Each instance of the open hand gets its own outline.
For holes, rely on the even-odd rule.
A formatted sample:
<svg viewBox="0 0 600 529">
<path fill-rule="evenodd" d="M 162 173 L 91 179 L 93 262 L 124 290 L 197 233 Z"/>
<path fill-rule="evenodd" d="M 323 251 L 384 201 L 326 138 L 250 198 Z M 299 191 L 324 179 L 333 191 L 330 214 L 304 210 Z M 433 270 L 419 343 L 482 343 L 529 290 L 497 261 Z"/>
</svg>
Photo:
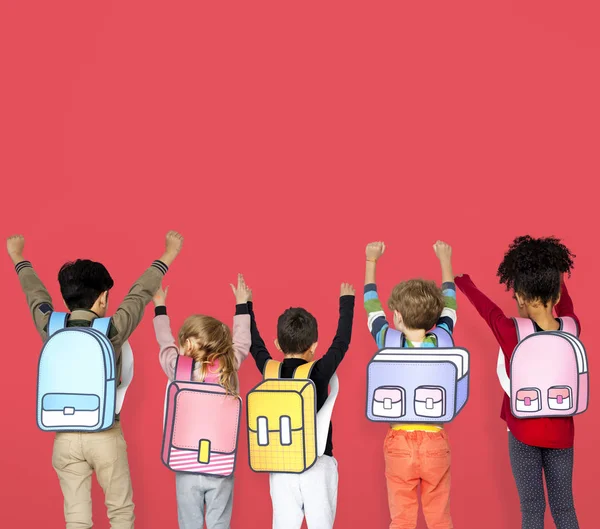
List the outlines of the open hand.
<svg viewBox="0 0 600 529">
<path fill-rule="evenodd" d="M 166 299 L 168 292 L 169 287 L 167 286 L 164 290 L 162 286 L 158 289 L 158 290 L 153 297 L 153 301 L 155 306 L 165 306 L 166 304 Z"/>
<path fill-rule="evenodd" d="M 348 283 L 342 283 L 341 287 L 340 296 L 340 297 L 347 296 L 355 296 L 356 292 L 354 286 Z"/>
<path fill-rule="evenodd" d="M 248 286 L 245 281 L 244 276 L 240 273 L 238 277 L 237 287 L 232 284 L 230 284 L 236 300 L 236 304 L 243 304 L 252 301 L 252 290 Z"/>
<path fill-rule="evenodd" d="M 369 260 L 373 260 L 377 261 L 381 257 L 385 251 L 385 243 L 381 241 L 376 241 L 378 242 L 373 242 L 368 244 L 366 248 L 366 258 Z"/>
</svg>

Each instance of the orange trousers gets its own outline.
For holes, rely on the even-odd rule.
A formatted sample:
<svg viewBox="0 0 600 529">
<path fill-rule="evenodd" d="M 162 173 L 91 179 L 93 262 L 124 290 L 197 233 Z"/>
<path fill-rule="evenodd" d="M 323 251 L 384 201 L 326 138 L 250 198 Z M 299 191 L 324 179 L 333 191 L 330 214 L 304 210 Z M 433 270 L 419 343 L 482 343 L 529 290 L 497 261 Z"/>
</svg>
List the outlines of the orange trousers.
<svg viewBox="0 0 600 529">
<path fill-rule="evenodd" d="M 391 519 L 390 529 L 415 529 L 417 525 L 418 511 L 417 487 L 421 485 L 421 501 L 424 515 L 429 529 L 453 529 L 450 513 L 450 467 L 451 459 L 450 448 L 446 432 L 442 429 L 438 432 L 416 431 L 411 432 L 390 429 L 384 443 L 384 451 L 388 497 Z"/>
</svg>

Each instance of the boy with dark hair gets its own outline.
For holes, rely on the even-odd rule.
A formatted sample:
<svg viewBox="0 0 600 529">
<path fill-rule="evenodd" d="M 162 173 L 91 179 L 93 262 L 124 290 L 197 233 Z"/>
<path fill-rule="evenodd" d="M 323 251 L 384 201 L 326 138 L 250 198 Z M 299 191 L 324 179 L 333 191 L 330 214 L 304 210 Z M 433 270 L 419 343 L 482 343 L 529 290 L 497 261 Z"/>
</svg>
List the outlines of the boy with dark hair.
<svg viewBox="0 0 600 529">
<path fill-rule="evenodd" d="M 94 471 L 105 494 L 105 501 L 112 529 L 132 529 L 134 525 L 134 508 L 126 445 L 117 415 L 113 427 L 104 431 L 93 433 L 58 432 L 55 437 L 52 462 L 59 479 L 64 498 L 64 510 L 67 529 L 84 529 L 92 527 L 91 476 Z M 58 277 L 64 301 L 71 312 L 67 323 L 67 327 L 90 327 L 94 319 L 103 317 L 107 314 L 109 290 L 113 287 L 113 280 L 104 265 L 85 259 L 65 264 L 61 269 Z M 173 230 L 167 234 L 165 251 L 161 258 L 153 263 L 135 283 L 112 317 L 108 335 L 115 351 L 116 369 L 116 380 L 120 381 L 122 368 L 121 349 L 142 319 L 145 307 L 161 285 L 162 278 L 180 251 L 184 238 Z M 47 340 L 49 318 L 54 309 L 51 297 L 29 262 L 23 256 L 25 240 L 23 236 L 17 235 L 7 238 L 7 250 L 14 264 L 36 327 L 43 340 Z"/>
<path fill-rule="evenodd" d="M 384 443 L 385 471 L 391 520 L 390 529 L 415 529 L 417 525 L 418 509 L 417 487 L 421 485 L 421 502 L 427 525 L 431 529 L 453 529 L 450 511 L 450 472 L 451 458 L 449 441 L 442 424 L 430 423 L 416 424 L 398 423 L 391 424 Z M 402 282 L 395 286 L 388 300 L 388 306 L 393 312 L 393 324 L 404 336 L 404 348 L 437 348 L 437 337 L 429 332 L 433 327 L 441 327 L 452 335 L 456 319 L 456 294 L 451 260 L 452 248 L 442 241 L 437 241 L 433 248 L 440 262 L 442 275 L 442 288 L 432 281 L 413 279 Z M 378 295 L 376 283 L 377 263 L 384 253 L 385 245 L 382 241 L 367 244 L 364 296 L 364 303 L 368 319 L 368 327 L 380 350 L 386 345 L 386 335 L 390 327 Z"/>
<path fill-rule="evenodd" d="M 273 507 L 273 529 L 300 529 L 305 516 L 309 529 L 332 529 L 334 521 L 337 503 L 338 474 L 336 461 L 333 457 L 332 428 L 330 424 L 324 455 L 318 458 L 314 465 L 301 474 L 283 473 L 270 473 L 270 488 Z M 276 348 L 284 354 L 284 359 L 281 369 L 281 378 L 292 378 L 296 368 L 313 360 L 318 343 L 318 327 L 315 317 L 303 308 L 289 308 L 278 318 Z M 337 333 L 330 347 L 323 357 L 315 362 L 309 376 L 316 386 L 317 412 L 322 408 L 329 395 L 329 382 L 348 350 L 351 337 L 355 298 L 355 290 L 351 285 L 344 283 L 341 287 Z M 266 364 L 271 357 L 257 328 L 252 302 L 249 303 L 252 343 L 250 351 L 260 372 L 263 373 Z"/>
</svg>

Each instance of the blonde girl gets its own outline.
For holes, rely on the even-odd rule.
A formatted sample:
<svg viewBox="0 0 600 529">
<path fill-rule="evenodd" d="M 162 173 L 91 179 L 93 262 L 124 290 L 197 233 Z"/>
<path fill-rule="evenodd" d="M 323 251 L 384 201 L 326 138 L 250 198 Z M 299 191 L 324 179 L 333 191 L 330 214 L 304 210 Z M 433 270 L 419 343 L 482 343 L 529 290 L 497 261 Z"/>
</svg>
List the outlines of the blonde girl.
<svg viewBox="0 0 600 529">
<path fill-rule="evenodd" d="M 239 273 L 237 287 L 231 285 L 236 301 L 236 308 L 232 333 L 227 325 L 208 315 L 192 315 L 185 320 L 178 334 L 177 343 L 173 336 L 166 308 L 167 290 L 160 289 L 153 298 L 155 309 L 154 327 L 159 347 L 159 359 L 162 369 L 170 380 L 174 380 L 176 363 L 178 355 L 190 356 L 194 361 L 194 380 L 221 384 L 232 395 L 238 395 L 239 391 L 237 372 L 242 362 L 248 355 L 251 343 L 248 303 L 252 296 L 250 288 L 246 285 L 243 276 Z M 233 476 L 223 477 L 176 472 L 176 487 L 179 525 L 179 529 L 202 529 L 205 517 L 207 529 L 229 529 L 232 512 L 233 490 Z"/>
</svg>

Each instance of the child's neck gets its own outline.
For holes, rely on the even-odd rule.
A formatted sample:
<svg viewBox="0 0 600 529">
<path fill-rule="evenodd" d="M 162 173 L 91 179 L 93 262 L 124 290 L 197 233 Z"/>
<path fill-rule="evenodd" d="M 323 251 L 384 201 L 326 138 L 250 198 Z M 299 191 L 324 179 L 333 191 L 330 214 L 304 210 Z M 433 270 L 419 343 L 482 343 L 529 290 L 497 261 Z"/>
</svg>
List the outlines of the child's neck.
<svg viewBox="0 0 600 529">
<path fill-rule="evenodd" d="M 405 329 L 404 334 L 406 339 L 412 343 L 416 343 L 423 342 L 426 335 L 426 331 L 421 329 Z"/>
<path fill-rule="evenodd" d="M 551 305 L 548 307 L 541 306 L 537 307 L 529 307 L 528 312 L 529 318 L 533 320 L 541 329 L 546 330 L 558 330 L 560 327 L 553 314 L 553 308 Z"/>
</svg>

